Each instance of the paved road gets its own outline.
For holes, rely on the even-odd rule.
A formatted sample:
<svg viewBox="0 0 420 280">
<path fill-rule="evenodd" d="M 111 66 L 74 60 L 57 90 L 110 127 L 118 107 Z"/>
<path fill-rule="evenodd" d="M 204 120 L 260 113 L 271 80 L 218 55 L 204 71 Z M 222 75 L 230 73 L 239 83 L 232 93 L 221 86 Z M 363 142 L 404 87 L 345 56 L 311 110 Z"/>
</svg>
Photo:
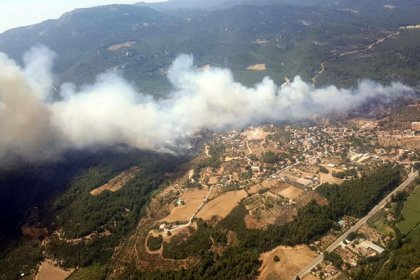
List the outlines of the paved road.
<svg viewBox="0 0 420 280">
<path fill-rule="evenodd" d="M 345 240 L 349 233 L 354 232 L 361 228 L 372 216 L 385 206 L 388 201 L 393 195 L 402 190 L 406 187 L 413 182 L 417 175 L 417 172 L 413 172 L 409 174 L 408 178 L 395 189 L 373 208 L 366 216 L 361 219 L 354 225 L 333 242 L 329 247 L 327 247 L 325 251 L 330 252 L 334 250 L 339 246 L 341 242 Z M 301 278 L 308 273 L 315 267 L 322 262 L 324 256 L 322 252 L 319 256 L 312 261 L 300 271 L 298 275 Z"/>
</svg>

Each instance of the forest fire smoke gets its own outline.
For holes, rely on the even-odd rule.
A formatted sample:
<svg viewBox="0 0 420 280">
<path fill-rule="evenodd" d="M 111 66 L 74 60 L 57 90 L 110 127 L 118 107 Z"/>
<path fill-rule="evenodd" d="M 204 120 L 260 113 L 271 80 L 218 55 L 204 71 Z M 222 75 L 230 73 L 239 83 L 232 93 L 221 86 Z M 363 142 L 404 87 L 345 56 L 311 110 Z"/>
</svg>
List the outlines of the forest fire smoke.
<svg viewBox="0 0 420 280">
<path fill-rule="evenodd" d="M 25 66 L 21 67 L 4 54 L 0 54 L 0 160 L 4 161 L 13 160 L 17 158 L 29 161 L 51 159 L 68 149 L 88 149 L 100 146 L 127 145 L 134 148 L 166 152 L 174 152 L 179 146 L 188 146 L 188 138 L 202 129 L 217 130 L 240 128 L 264 122 L 306 118 L 314 114 L 324 114 L 332 112 L 344 112 L 359 107 L 373 98 L 378 98 L 383 102 L 392 102 L 398 99 L 411 97 L 415 93 L 413 89 L 400 83 L 394 83 L 389 86 L 384 86 L 371 81 L 362 81 L 355 89 L 341 89 L 334 86 L 315 88 L 298 77 L 288 84 L 279 87 L 269 78 L 265 78 L 251 89 L 235 81 L 229 69 L 212 68 L 201 71 L 194 66 L 192 56 L 181 55 L 173 63 L 168 73 L 168 78 L 174 88 L 165 99 L 156 100 L 150 95 L 139 93 L 131 84 L 115 73 L 109 72 L 99 75 L 95 83 L 78 88 L 70 84 L 62 85 L 59 94 L 59 98 L 53 98 L 52 93 L 53 78 L 52 69 L 54 54 L 45 47 L 36 47 L 24 56 Z"/>
</svg>

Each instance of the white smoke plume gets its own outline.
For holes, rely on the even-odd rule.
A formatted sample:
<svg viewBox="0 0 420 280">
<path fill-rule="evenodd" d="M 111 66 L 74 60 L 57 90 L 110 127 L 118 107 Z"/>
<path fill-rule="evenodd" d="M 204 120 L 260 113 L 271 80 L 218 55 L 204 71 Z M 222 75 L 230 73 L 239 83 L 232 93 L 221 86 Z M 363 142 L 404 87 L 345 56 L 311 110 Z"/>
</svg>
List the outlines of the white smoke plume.
<svg viewBox="0 0 420 280">
<path fill-rule="evenodd" d="M 173 90 L 165 100 L 154 100 L 151 96 L 137 92 L 135 88 L 117 74 L 110 72 L 100 75 L 95 83 L 78 88 L 69 84 L 60 87 L 60 101 L 53 101 L 51 97 L 53 78 L 51 71 L 54 54 L 45 47 L 35 47 L 24 58 L 25 66 L 21 67 L 5 55 L 0 53 L 0 161 L 16 158 L 32 161 L 51 158 L 68 149 L 88 149 L 100 146 L 127 145 L 135 148 L 165 152 L 172 152 L 180 145 L 188 145 L 188 137 L 203 129 L 220 130 L 231 128 L 239 128 L 267 121 L 277 121 L 293 119 L 304 119 L 315 113 L 320 114 L 335 112 L 344 112 L 358 107 L 373 98 L 379 98 L 384 102 L 390 102 L 413 95 L 414 90 L 400 83 L 394 83 L 386 87 L 370 81 L 362 81 L 355 89 L 340 89 L 334 86 L 316 89 L 297 76 L 290 84 L 278 86 L 268 77 L 251 89 L 234 81 L 232 73 L 226 69 L 214 68 L 202 71 L 194 67 L 192 56 L 182 55 L 175 60 L 168 73 L 169 80 L 173 86 Z"/>
</svg>

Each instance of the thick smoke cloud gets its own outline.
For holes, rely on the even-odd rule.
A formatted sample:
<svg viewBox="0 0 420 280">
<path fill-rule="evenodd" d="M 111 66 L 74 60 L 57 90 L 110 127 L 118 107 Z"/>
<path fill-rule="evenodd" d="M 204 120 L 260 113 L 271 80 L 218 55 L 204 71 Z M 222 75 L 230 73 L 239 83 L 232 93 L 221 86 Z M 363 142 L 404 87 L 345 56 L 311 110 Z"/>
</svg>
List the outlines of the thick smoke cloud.
<svg viewBox="0 0 420 280">
<path fill-rule="evenodd" d="M 45 82 L 51 83 L 45 79 L 45 72 L 48 72 L 48 64 L 50 60 L 42 62 L 42 67 L 38 75 L 31 75 L 35 73 L 34 68 L 41 63 L 39 59 L 39 54 L 29 60 L 30 54 L 28 57 L 26 69 L 22 69 L 14 62 L 7 58 L 4 54 L 0 54 L 0 163 L 18 158 L 31 161 L 43 159 L 47 159 L 55 155 L 57 149 L 56 145 L 59 143 L 55 128 L 50 125 L 50 121 L 52 117 L 51 111 L 49 105 L 41 101 L 46 98 L 48 93 L 45 89 Z M 41 52 L 46 52 L 46 49 L 40 49 Z M 50 52 L 47 56 L 51 57 Z"/>
<path fill-rule="evenodd" d="M 51 97 L 53 78 L 51 71 L 54 54 L 45 47 L 38 47 L 29 51 L 24 58 L 25 66 L 22 68 L 4 54 L 0 55 L 0 162 L 18 158 L 31 161 L 53 158 L 68 149 L 89 149 L 103 146 L 126 145 L 136 148 L 165 152 L 175 152 L 177 147 L 188 147 L 188 138 L 202 129 L 219 130 L 242 127 L 267 121 L 276 121 L 307 118 L 313 114 L 324 114 L 334 112 L 343 112 L 356 108 L 375 97 L 385 102 L 391 102 L 401 98 L 407 98 L 413 94 L 413 89 L 398 83 L 385 86 L 369 81 L 363 81 L 355 89 L 340 89 L 334 86 L 316 89 L 297 76 L 290 84 L 278 86 L 268 77 L 251 89 L 235 82 L 230 70 L 215 68 L 202 71 L 195 67 L 191 56 L 181 55 L 174 62 L 168 73 L 168 78 L 174 89 L 165 100 L 154 100 L 151 96 L 137 92 L 135 87 L 115 73 L 110 72 L 100 75 L 95 83 L 78 88 L 70 84 L 63 85 L 59 92 L 59 101 L 53 101 Z"/>
</svg>

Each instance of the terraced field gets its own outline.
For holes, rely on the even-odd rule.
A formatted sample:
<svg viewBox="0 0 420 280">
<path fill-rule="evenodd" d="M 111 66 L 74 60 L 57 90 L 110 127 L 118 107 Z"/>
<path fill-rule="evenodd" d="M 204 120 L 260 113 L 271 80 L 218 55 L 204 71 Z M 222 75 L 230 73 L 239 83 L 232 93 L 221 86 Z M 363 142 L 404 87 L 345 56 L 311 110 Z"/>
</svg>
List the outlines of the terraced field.
<svg viewBox="0 0 420 280">
<path fill-rule="evenodd" d="M 66 280 L 92 280 L 101 279 L 102 274 L 102 270 L 103 268 L 99 265 L 92 265 L 92 266 L 81 268 L 77 270 L 69 276 Z"/>
</svg>

